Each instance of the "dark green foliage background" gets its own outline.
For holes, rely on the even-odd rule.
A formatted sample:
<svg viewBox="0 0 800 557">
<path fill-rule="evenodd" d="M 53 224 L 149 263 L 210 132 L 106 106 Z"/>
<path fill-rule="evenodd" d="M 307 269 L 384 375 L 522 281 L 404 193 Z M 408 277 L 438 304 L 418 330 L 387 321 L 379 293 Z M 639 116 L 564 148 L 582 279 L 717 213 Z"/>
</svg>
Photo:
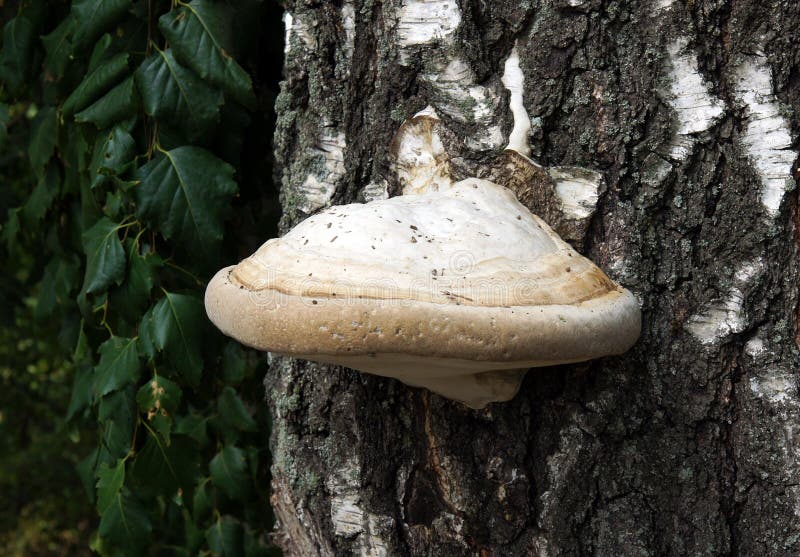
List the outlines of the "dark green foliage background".
<svg viewBox="0 0 800 557">
<path fill-rule="evenodd" d="M 101 555 L 264 555 L 270 553 L 268 422 L 261 383 L 266 364 L 264 357 L 223 337 L 207 321 L 202 302 L 204 287 L 213 272 L 244 257 L 274 233 L 279 210 L 269 160 L 272 112 L 282 57 L 280 7 L 272 1 L 33 0 L 0 4 L 4 24 L 0 62 L 0 439 L 0 552 L 10 555 L 86 554 L 89 546 Z"/>
</svg>

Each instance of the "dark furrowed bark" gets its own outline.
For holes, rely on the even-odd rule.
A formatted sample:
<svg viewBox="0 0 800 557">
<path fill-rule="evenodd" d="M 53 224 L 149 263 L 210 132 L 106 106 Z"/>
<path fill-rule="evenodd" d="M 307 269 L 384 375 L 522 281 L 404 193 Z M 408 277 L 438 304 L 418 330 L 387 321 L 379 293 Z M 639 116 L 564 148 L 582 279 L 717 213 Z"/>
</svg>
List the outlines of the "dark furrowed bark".
<svg viewBox="0 0 800 557">
<path fill-rule="evenodd" d="M 403 10 L 420 2 L 286 2 L 292 18 L 285 79 L 277 105 L 276 158 L 281 169 L 284 230 L 324 205 L 364 201 L 375 191 L 397 191 L 386 151 L 400 123 L 430 103 L 454 133 L 465 140 L 464 168 L 475 168 L 504 148 L 513 121 L 501 80 L 505 62 L 516 42 L 524 78 L 524 104 L 534 123 L 531 144 L 534 159 L 548 166 L 578 166 L 601 172 L 604 182 L 587 234 L 576 246 L 642 301 L 643 331 L 639 343 L 625 355 L 581 364 L 531 370 L 517 398 L 477 412 L 422 390 L 344 369 L 275 357 L 266 381 L 273 418 L 274 502 L 281 525 L 279 539 L 289 554 L 448 555 L 791 555 L 800 552 L 800 464 L 796 436 L 800 426 L 800 397 L 798 393 L 796 192 L 793 171 L 797 134 L 800 130 L 800 7 L 793 2 L 724 1 L 620 2 L 594 0 L 504 1 L 433 2 L 459 13 L 457 25 L 437 14 L 438 36 L 418 44 L 404 37 Z M 470 73 L 453 87 L 474 90 L 491 110 L 488 121 L 473 100 L 447 90 L 440 80 L 455 59 Z M 487 128 L 498 125 L 504 142 L 494 145 Z"/>
</svg>

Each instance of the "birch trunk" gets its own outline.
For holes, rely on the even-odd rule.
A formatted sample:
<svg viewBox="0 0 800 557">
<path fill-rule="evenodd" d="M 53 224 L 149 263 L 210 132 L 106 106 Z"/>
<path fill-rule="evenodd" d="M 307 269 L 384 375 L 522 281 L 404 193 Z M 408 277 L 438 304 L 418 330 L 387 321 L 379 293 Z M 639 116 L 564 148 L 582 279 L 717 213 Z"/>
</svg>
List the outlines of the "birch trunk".
<svg viewBox="0 0 800 557">
<path fill-rule="evenodd" d="M 798 241 L 794 166 L 800 119 L 800 4 L 787 0 L 659 0 L 637 1 L 591 0 L 352 0 L 317 2 L 286 1 L 285 77 L 277 103 L 276 157 L 282 182 L 283 231 L 323 206 L 369 200 L 398 192 L 386 151 L 400 123 L 430 104 L 464 144 L 465 168 L 478 168 L 507 145 L 515 118 L 502 76 L 515 43 L 522 75 L 523 106 L 531 120 L 531 157 L 550 168 L 581 167 L 597 178 L 571 204 L 587 224 L 570 238 L 574 245 L 641 300 L 644 332 L 636 347 L 625 355 L 582 364 L 530 370 L 517 398 L 477 412 L 428 392 L 346 369 L 275 357 L 265 381 L 273 420 L 273 506 L 280 525 L 276 539 L 289 555 L 797 555 L 800 551 L 800 400 L 797 377 Z"/>
</svg>

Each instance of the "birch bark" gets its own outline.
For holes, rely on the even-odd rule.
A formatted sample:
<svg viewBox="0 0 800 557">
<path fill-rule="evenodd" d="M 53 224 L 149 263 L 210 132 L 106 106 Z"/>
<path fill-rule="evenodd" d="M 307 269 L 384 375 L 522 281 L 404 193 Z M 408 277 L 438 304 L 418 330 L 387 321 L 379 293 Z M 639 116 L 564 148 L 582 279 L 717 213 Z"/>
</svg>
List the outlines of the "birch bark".
<svg viewBox="0 0 800 557">
<path fill-rule="evenodd" d="M 273 420 L 273 504 L 280 523 L 277 539 L 289 555 L 794 555 L 800 552 L 800 396 L 798 392 L 798 289 L 796 163 L 800 116 L 800 4 L 793 1 L 732 0 L 644 1 L 586 0 L 353 0 L 318 2 L 286 1 L 285 77 L 278 100 L 275 151 L 282 185 L 283 231 L 319 208 L 397 194 L 387 152 L 394 133 L 404 120 L 429 105 L 464 142 L 463 169 L 480 168 L 519 134 L 513 117 L 522 109 L 530 117 L 530 155 L 561 179 L 560 196 L 586 221 L 570 241 L 641 300 L 644 318 L 642 340 L 626 355 L 583 364 L 531 370 L 516 399 L 476 412 L 422 390 L 348 370 L 275 357 L 265 381 Z M 515 44 L 522 82 L 507 90 L 503 77 Z"/>
</svg>

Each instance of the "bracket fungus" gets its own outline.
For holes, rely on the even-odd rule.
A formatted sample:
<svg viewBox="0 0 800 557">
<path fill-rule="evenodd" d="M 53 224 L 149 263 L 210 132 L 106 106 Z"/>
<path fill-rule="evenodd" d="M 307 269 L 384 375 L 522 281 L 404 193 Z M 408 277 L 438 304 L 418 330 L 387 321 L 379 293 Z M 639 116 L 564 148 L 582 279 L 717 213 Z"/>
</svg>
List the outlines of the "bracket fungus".
<svg viewBox="0 0 800 557">
<path fill-rule="evenodd" d="M 509 188 L 489 180 L 474 177 L 453 182 L 446 153 L 435 133 L 436 117 L 421 114 L 403 125 L 393 143 L 394 163 L 404 195 L 360 204 L 333 206 L 307 218 L 281 238 L 269 240 L 250 257 L 217 273 L 207 288 L 205 302 L 209 317 L 222 332 L 252 347 L 398 379 L 407 384 L 425 388 L 478 409 L 490 402 L 509 400 L 516 394 L 527 368 L 577 362 L 626 351 L 636 340 L 640 331 L 640 310 L 633 295 L 610 280 L 602 271 L 560 238 L 546 223 L 523 206 Z"/>
</svg>

